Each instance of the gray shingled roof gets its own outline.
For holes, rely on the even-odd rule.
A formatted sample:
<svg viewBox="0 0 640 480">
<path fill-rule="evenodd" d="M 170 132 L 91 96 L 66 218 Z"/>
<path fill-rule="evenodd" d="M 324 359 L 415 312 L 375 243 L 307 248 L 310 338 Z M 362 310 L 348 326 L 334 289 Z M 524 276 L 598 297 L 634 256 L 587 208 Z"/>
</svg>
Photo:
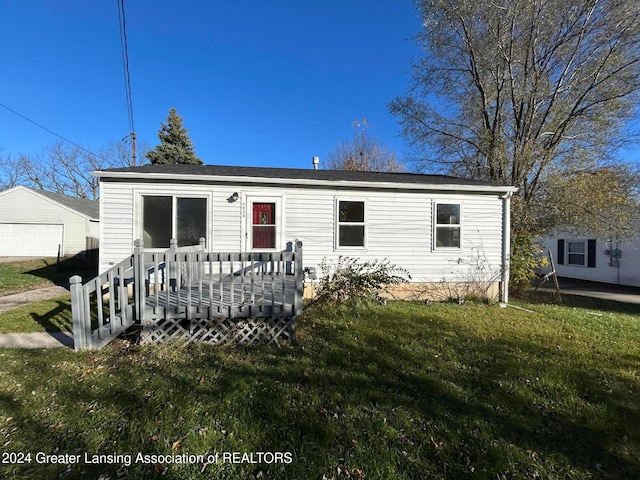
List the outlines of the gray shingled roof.
<svg viewBox="0 0 640 480">
<path fill-rule="evenodd" d="M 93 219 L 99 219 L 99 202 L 87 199 L 70 196 L 58 193 L 41 190 L 32 190 L 52 200 L 89 217 Z"/>
<path fill-rule="evenodd" d="M 109 177 L 108 173 L 156 174 L 177 175 L 230 176 L 303 180 L 342 181 L 414 184 L 439 185 L 499 186 L 498 184 L 491 182 L 467 179 L 442 175 L 433 175 L 409 173 L 389 173 L 334 170 L 324 170 L 280 168 L 208 165 L 191 165 L 170 164 L 166 165 L 148 165 L 133 167 L 107 169 L 100 172 L 101 178 Z"/>
</svg>

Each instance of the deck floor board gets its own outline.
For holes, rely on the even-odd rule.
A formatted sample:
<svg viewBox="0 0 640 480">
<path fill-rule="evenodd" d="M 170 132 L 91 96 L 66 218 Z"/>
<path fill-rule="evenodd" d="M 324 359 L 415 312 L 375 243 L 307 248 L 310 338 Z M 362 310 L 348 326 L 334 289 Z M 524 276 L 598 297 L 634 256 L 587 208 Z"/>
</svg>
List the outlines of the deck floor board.
<svg viewBox="0 0 640 480">
<path fill-rule="evenodd" d="M 179 288 L 170 288 L 156 292 L 151 292 L 146 299 L 146 311 L 145 318 L 147 322 L 164 317 L 169 312 L 184 314 L 189 306 L 191 310 L 190 318 L 210 318 L 226 316 L 231 312 L 240 317 L 268 317 L 290 315 L 295 301 L 295 277 L 291 275 L 278 275 L 265 277 L 265 281 L 256 281 L 252 284 L 250 275 L 237 275 L 232 285 L 229 279 L 229 275 L 208 275 L 203 279 L 202 284 L 193 284 L 189 287 L 184 285 Z"/>
</svg>

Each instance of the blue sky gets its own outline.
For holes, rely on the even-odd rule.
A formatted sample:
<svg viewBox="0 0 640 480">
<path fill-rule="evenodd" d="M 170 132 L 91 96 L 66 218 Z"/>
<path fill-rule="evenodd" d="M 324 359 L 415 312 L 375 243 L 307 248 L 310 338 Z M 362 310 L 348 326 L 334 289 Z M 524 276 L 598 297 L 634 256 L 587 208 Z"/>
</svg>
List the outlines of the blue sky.
<svg viewBox="0 0 640 480">
<path fill-rule="evenodd" d="M 387 104 L 407 90 L 411 60 L 418 56 L 418 48 L 411 39 L 421 26 L 412 0 L 272 1 L 125 1 L 135 128 L 138 138 L 157 145 L 157 132 L 172 106 L 183 118 L 200 158 L 209 164 L 276 166 L 310 168 L 313 155 L 324 157 L 341 140 L 353 137 L 352 121 L 366 117 L 372 126 L 372 133 L 402 157 L 406 151 L 397 120 L 388 113 Z M 0 1 L 2 14 L 0 21 L 0 65 L 0 103 L 88 149 L 99 149 L 129 133 L 118 21 L 117 1 L 55 0 Z M 58 138 L 0 107 L 0 154 L 37 155 Z"/>
</svg>

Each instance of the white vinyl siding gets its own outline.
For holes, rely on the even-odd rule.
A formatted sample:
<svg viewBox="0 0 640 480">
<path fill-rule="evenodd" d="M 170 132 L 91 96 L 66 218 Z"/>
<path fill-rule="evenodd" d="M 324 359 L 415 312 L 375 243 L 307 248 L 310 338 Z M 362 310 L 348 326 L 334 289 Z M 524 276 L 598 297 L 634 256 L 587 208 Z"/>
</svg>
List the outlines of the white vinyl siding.
<svg viewBox="0 0 640 480">
<path fill-rule="evenodd" d="M 282 198 L 280 219 L 282 223 L 279 249 L 286 249 L 287 243 L 299 240 L 303 242 L 304 266 L 314 267 L 321 274 L 319 266 L 323 260 L 336 261 L 341 254 L 372 261 L 388 259 L 391 263 L 408 270 L 414 282 L 452 280 L 460 280 L 469 275 L 474 263 L 481 256 L 496 272 L 500 271 L 502 256 L 502 201 L 497 194 L 396 191 L 390 189 L 364 190 L 345 188 L 313 188 L 253 185 L 246 187 L 230 184 L 187 184 L 111 182 L 103 180 L 101 188 L 103 215 L 101 254 L 101 270 L 107 269 L 109 262 L 118 262 L 132 253 L 134 234 L 134 191 L 149 194 L 209 195 L 212 199 L 208 228 L 213 241 L 207 240 L 207 248 L 213 251 L 245 251 L 250 248 L 249 238 L 250 218 L 249 200 L 279 202 L 273 198 Z M 336 217 L 338 199 L 365 201 L 366 248 L 338 249 L 336 243 L 338 223 Z M 433 250 L 434 219 L 434 205 L 439 203 L 463 204 L 463 234 L 460 249 Z M 239 200 L 231 199 L 233 192 L 238 192 Z"/>
</svg>

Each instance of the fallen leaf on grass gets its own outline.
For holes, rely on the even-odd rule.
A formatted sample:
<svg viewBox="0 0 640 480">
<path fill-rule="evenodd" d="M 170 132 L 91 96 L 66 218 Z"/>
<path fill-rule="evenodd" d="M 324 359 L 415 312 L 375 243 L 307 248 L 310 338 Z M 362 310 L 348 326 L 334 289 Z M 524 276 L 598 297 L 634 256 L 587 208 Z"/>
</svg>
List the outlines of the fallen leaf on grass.
<svg viewBox="0 0 640 480">
<path fill-rule="evenodd" d="M 430 438 L 430 443 L 432 447 L 436 449 L 440 449 L 444 447 L 444 443 L 442 441 L 436 442 L 433 437 Z"/>
</svg>

